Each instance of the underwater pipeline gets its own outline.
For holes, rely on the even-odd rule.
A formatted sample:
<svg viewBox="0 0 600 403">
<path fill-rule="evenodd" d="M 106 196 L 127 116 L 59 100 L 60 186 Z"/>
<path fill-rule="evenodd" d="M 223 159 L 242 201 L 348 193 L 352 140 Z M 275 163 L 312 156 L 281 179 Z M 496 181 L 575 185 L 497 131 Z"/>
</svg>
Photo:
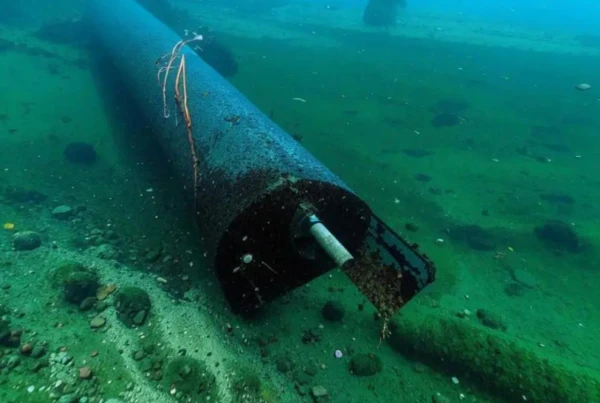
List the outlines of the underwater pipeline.
<svg viewBox="0 0 600 403">
<path fill-rule="evenodd" d="M 94 33 L 102 51 L 106 53 L 147 121 L 168 159 L 172 169 L 181 181 L 195 211 L 195 219 L 203 237 L 201 242 L 232 310 L 239 313 L 251 310 L 306 283 L 339 265 L 357 286 L 381 312 L 389 316 L 435 279 L 435 266 L 412 245 L 396 234 L 371 211 L 370 207 L 336 176 L 265 115 L 228 82 L 202 60 L 191 46 L 202 45 L 200 37 L 181 38 L 133 0 L 90 0 L 89 16 Z"/>
</svg>

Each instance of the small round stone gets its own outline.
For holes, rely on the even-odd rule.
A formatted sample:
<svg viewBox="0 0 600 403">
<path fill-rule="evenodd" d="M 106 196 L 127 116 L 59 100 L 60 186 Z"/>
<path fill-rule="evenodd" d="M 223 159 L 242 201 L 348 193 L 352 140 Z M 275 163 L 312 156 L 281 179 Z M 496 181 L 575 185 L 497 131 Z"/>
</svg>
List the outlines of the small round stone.
<svg viewBox="0 0 600 403">
<path fill-rule="evenodd" d="M 90 379 L 92 375 L 92 369 L 88 366 L 84 366 L 79 369 L 79 378 L 82 379 Z"/>
<path fill-rule="evenodd" d="M 590 89 L 591 89 L 591 85 L 587 83 L 583 83 L 576 85 L 576 87 L 575 88 L 580 91 L 586 91 Z"/>
<path fill-rule="evenodd" d="M 52 210 L 52 215 L 55 219 L 62 220 L 68 220 L 73 214 L 73 209 L 69 206 L 65 205 L 61 205 Z"/>
<path fill-rule="evenodd" d="M 106 319 L 100 316 L 97 316 L 91 320 L 90 325 L 91 327 L 95 329 L 100 328 L 104 326 L 106 322 Z"/>
</svg>

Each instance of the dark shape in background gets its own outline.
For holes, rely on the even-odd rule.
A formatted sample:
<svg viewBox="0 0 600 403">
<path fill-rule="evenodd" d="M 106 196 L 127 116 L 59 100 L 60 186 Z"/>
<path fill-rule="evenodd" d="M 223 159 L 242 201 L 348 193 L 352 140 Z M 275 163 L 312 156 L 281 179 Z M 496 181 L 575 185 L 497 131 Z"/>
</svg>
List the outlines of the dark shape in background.
<svg viewBox="0 0 600 403">
<path fill-rule="evenodd" d="M 67 160 L 72 163 L 90 165 L 96 162 L 97 158 L 97 154 L 93 146 L 89 144 L 82 142 L 73 142 L 68 144 L 64 150 L 64 155 Z"/>
<path fill-rule="evenodd" d="M 369 0 L 363 14 L 363 20 L 365 24 L 373 26 L 392 26 L 396 24 L 397 13 L 399 8 L 406 8 L 406 0 Z"/>
<path fill-rule="evenodd" d="M 142 6 L 165 24 L 180 34 L 186 31 L 190 32 L 193 31 L 197 34 L 201 34 L 205 39 L 200 43 L 198 47 L 194 47 L 195 52 L 208 64 L 220 74 L 225 77 L 232 77 L 238 72 L 238 64 L 232 51 L 216 39 L 215 35 L 210 32 L 209 28 L 203 26 L 198 28 L 201 22 L 189 16 L 187 11 L 175 8 L 170 4 L 168 0 L 136 0 Z"/>
<path fill-rule="evenodd" d="M 541 226 L 539 226 L 534 229 L 534 233 L 537 237 L 548 249 L 559 252 L 577 253 L 581 251 L 581 243 L 578 235 L 570 225 L 562 221 L 556 220 L 549 220 Z"/>
</svg>

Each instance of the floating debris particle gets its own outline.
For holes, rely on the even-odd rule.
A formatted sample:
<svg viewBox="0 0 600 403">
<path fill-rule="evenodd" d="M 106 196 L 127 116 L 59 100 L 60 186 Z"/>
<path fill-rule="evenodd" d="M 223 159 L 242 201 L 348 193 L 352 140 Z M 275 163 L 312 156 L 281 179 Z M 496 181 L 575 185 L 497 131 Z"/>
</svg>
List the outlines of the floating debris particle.
<svg viewBox="0 0 600 403">
<path fill-rule="evenodd" d="M 583 83 L 576 85 L 576 87 L 575 88 L 580 91 L 586 91 L 590 89 L 591 89 L 591 85 L 587 83 Z"/>
</svg>

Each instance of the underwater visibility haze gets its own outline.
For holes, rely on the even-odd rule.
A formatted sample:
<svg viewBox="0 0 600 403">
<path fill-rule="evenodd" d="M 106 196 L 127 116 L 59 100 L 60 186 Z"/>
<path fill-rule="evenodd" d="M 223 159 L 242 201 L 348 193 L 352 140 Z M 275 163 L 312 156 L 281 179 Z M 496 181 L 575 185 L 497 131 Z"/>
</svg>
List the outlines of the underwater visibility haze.
<svg viewBox="0 0 600 403">
<path fill-rule="evenodd" d="M 0 243 L 0 403 L 266 402 L 413 403 L 480 402 L 600 403 L 600 179 L 600 6 L 593 1 L 289 0 L 27 0 L 0 0 Z"/>
</svg>

